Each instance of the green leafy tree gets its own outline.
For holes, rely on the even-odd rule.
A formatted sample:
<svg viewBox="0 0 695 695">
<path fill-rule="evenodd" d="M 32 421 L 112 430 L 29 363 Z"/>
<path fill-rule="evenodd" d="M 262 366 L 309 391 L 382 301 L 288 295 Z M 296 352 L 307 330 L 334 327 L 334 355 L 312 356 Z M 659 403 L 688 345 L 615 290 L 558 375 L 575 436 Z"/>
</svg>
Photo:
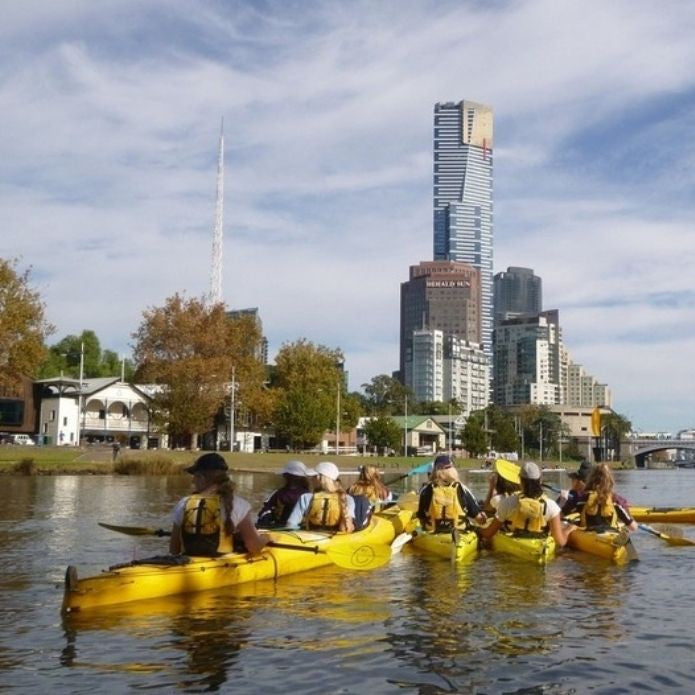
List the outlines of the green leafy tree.
<svg viewBox="0 0 695 695">
<path fill-rule="evenodd" d="M 526 450 L 540 455 L 542 450 L 544 456 L 558 453 L 558 440 L 566 436 L 568 432 L 567 426 L 563 424 L 559 415 L 550 411 L 546 405 L 527 405 L 520 410 L 520 421 L 523 428 L 525 446 Z"/>
<path fill-rule="evenodd" d="M 398 424 L 391 418 L 387 416 L 378 416 L 367 421 L 365 425 L 365 435 L 370 446 L 375 446 L 381 455 L 385 454 L 388 449 L 398 449 L 401 445 L 402 431 Z"/>
<path fill-rule="evenodd" d="M 362 385 L 365 395 L 366 411 L 371 415 L 404 415 L 406 398 L 411 405 L 411 412 L 416 403 L 414 395 L 411 389 L 404 386 L 396 379 L 387 375 L 383 374 L 372 378 L 370 382 Z"/>
<path fill-rule="evenodd" d="M 461 435 L 462 443 L 465 449 L 474 457 L 480 456 L 488 451 L 488 437 L 485 428 L 485 416 L 484 411 L 474 411 L 468 418 L 462 430 Z"/>
<path fill-rule="evenodd" d="M 344 359 L 341 351 L 314 344 L 304 338 L 292 343 L 283 344 L 278 354 L 271 384 L 275 399 L 274 423 L 278 436 L 286 440 L 294 448 L 309 448 L 319 443 L 325 431 L 335 429 L 338 388 L 341 392 L 341 403 L 346 400 L 344 394 L 345 384 L 342 366 Z"/>
<path fill-rule="evenodd" d="M 632 424 L 630 420 L 624 416 L 616 412 L 612 412 L 608 414 L 601 414 L 601 428 L 605 438 L 606 448 L 611 449 L 615 452 L 616 459 L 620 461 L 621 447 L 621 442 L 632 430 Z"/>
<path fill-rule="evenodd" d="M 225 402 L 229 402 L 230 386 L 233 371 L 241 389 L 251 390 L 253 378 L 259 379 L 258 388 L 263 378 L 263 369 L 255 355 L 260 335 L 254 322 L 245 317 L 235 320 L 229 318 L 222 303 L 209 306 L 201 299 L 186 299 L 177 294 L 166 300 L 164 306 L 146 310 L 139 328 L 134 334 L 134 357 L 138 365 L 136 376 L 137 381 L 161 384 L 163 388 L 154 395 L 152 404 L 156 423 L 167 429 L 172 437 L 172 444 L 197 446 L 197 434 L 211 429 L 214 418 Z"/>
<path fill-rule="evenodd" d="M 487 419 L 490 438 L 491 448 L 499 452 L 510 452 L 517 451 L 518 445 L 518 438 L 515 426 L 514 417 L 509 413 L 498 406 L 490 404 L 487 408 Z"/>
<path fill-rule="evenodd" d="M 53 332 L 54 327 L 45 320 L 45 308 L 38 292 L 30 287 L 30 274 L 28 270 L 21 274 L 16 271 L 16 262 L 0 258 L 0 393 L 14 394 L 20 383 L 22 376 L 33 377 L 37 375 L 39 367 L 46 355 L 45 338 Z"/>
</svg>

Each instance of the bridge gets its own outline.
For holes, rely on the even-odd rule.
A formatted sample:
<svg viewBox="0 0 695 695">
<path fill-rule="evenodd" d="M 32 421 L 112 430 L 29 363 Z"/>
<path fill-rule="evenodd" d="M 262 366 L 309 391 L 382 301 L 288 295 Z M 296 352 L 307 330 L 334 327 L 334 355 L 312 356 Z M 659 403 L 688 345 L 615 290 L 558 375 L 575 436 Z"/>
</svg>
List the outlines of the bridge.
<svg viewBox="0 0 695 695">
<path fill-rule="evenodd" d="M 637 468 L 646 468 L 646 458 L 651 454 L 660 451 L 672 450 L 689 451 L 695 452 L 695 440 L 665 439 L 630 439 L 625 442 L 629 451 L 635 458 L 635 464 Z"/>
</svg>

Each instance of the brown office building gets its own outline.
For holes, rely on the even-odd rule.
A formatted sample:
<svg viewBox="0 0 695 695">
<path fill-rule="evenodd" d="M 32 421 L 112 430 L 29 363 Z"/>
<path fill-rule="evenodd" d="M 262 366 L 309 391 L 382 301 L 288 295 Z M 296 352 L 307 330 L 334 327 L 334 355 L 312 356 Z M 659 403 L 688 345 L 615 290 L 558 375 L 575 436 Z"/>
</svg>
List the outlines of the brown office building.
<svg viewBox="0 0 695 695">
<path fill-rule="evenodd" d="M 399 367 L 401 382 L 405 377 L 405 363 L 412 360 L 412 331 L 422 329 L 439 330 L 475 343 L 481 343 L 481 284 L 479 270 L 463 262 L 443 261 L 425 261 L 410 267 L 410 280 L 401 284 L 400 361 Z"/>
</svg>

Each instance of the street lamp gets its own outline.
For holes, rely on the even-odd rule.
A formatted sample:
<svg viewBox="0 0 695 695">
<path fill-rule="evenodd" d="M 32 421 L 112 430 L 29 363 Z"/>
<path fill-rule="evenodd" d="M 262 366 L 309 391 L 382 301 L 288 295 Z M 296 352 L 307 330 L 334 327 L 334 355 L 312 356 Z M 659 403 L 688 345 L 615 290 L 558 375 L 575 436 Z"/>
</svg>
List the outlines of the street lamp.
<svg viewBox="0 0 695 695">
<path fill-rule="evenodd" d="M 336 361 L 336 367 L 338 371 L 336 405 L 336 423 L 335 448 L 336 456 L 339 456 L 339 443 L 341 423 L 341 408 L 340 401 L 343 382 L 343 361 Z"/>
</svg>

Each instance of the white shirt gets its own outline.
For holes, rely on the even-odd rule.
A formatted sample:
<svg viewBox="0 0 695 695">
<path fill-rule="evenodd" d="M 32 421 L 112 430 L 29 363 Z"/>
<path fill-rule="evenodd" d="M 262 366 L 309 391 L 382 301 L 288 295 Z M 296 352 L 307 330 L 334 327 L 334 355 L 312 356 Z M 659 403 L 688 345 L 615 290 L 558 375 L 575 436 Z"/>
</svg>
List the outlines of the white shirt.
<svg viewBox="0 0 695 695">
<path fill-rule="evenodd" d="M 496 516 L 502 522 L 510 520 L 516 510 L 518 497 L 517 495 L 505 496 L 500 495 L 493 498 L 497 502 L 493 505 L 496 509 Z M 544 497 L 545 503 L 544 521 L 546 524 L 561 513 L 560 508 L 554 500 Z"/>
<path fill-rule="evenodd" d="M 287 528 L 296 529 L 300 528 L 302 521 L 310 506 L 313 495 L 313 493 L 303 493 L 300 497 L 289 517 L 286 526 Z M 350 494 L 346 495 L 347 505 L 347 513 L 350 518 L 354 520 L 355 516 L 355 503 L 353 498 Z"/>
<path fill-rule="evenodd" d="M 231 518 L 234 528 L 237 529 L 239 525 L 251 510 L 250 504 L 243 498 L 234 495 L 233 505 Z M 185 507 L 190 495 L 181 499 L 176 505 L 172 513 L 172 524 L 182 527 Z"/>
</svg>

